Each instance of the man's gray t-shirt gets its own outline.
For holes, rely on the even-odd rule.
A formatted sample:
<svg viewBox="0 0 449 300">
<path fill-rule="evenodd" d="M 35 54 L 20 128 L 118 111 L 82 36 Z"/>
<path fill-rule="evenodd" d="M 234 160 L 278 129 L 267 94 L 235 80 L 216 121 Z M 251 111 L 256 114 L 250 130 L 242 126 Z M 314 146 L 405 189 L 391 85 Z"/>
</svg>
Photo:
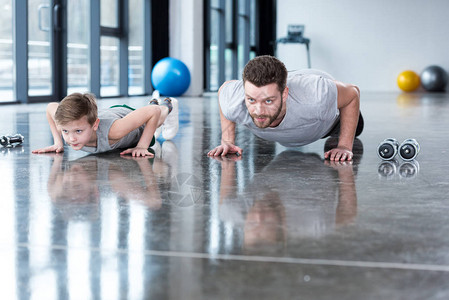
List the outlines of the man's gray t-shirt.
<svg viewBox="0 0 449 300">
<path fill-rule="evenodd" d="M 110 151 L 115 149 L 128 148 L 135 147 L 139 140 L 142 135 L 145 125 L 139 127 L 132 131 L 116 143 L 112 145 L 109 144 L 109 140 L 108 136 L 110 128 L 115 121 L 124 117 L 128 114 L 134 110 L 127 107 L 118 106 L 120 107 L 115 107 L 109 108 L 105 110 L 99 111 L 98 117 L 100 121 L 98 128 L 96 132 L 97 136 L 97 147 L 84 146 L 81 150 L 92 153 L 100 153 Z"/>
<path fill-rule="evenodd" d="M 295 147 L 305 145 L 313 142 L 325 136 L 332 128 L 339 116 L 339 111 L 337 107 L 337 88 L 334 79 L 328 74 L 322 71 L 306 69 L 288 73 L 287 84 L 289 92 L 286 104 L 287 108 L 285 117 L 277 127 L 259 128 L 255 125 L 249 113 L 245 104 L 245 94 L 242 80 L 234 81 L 229 82 L 221 88 L 219 98 L 220 107 L 224 116 L 229 120 L 237 124 L 244 125 L 257 136 L 266 140 L 279 142 L 281 144 L 288 147 Z"/>
</svg>

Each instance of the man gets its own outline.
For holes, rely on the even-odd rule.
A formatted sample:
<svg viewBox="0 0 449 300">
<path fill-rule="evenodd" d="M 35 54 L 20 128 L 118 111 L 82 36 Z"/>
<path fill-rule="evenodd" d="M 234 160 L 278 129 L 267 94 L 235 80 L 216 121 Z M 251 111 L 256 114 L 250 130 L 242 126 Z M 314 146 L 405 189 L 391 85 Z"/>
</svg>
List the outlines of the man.
<svg viewBox="0 0 449 300">
<path fill-rule="evenodd" d="M 235 144 L 235 124 L 242 124 L 256 135 L 264 139 L 277 142 L 288 147 L 296 147 L 308 144 L 325 137 L 338 134 L 339 138 L 338 146 L 324 153 L 325 158 L 335 161 L 352 160 L 353 154 L 352 149 L 355 136 L 359 135 L 363 129 L 363 119 L 360 114 L 360 93 L 358 87 L 337 81 L 326 73 L 314 70 L 305 70 L 288 73 L 284 64 L 274 57 L 270 56 L 259 56 L 248 62 L 243 71 L 243 80 L 226 81 L 220 88 L 218 93 L 222 133 L 221 145 L 208 152 L 209 156 L 223 156 L 229 153 L 236 153 L 241 155 L 243 150 Z"/>
</svg>

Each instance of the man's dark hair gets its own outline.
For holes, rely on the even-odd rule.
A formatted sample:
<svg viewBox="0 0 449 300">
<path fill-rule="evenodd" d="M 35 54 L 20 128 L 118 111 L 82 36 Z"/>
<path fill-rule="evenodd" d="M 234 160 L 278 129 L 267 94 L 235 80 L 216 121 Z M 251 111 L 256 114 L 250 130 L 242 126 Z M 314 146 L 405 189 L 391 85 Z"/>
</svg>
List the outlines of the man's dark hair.
<svg viewBox="0 0 449 300">
<path fill-rule="evenodd" d="M 256 57 L 248 62 L 245 67 L 243 71 L 242 77 L 244 82 L 248 81 L 258 87 L 264 86 L 269 84 L 276 83 L 280 92 L 282 93 L 286 86 L 287 76 L 287 70 L 284 64 L 279 60 L 273 56 L 264 55 Z"/>
</svg>

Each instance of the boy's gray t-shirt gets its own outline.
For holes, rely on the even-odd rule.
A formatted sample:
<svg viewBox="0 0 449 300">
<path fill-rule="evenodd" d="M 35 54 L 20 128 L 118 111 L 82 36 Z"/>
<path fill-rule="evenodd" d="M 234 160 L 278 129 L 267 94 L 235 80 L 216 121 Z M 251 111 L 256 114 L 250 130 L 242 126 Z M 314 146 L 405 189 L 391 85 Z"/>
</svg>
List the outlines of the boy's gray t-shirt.
<svg viewBox="0 0 449 300">
<path fill-rule="evenodd" d="M 287 108 L 285 117 L 277 127 L 259 128 L 255 125 L 246 107 L 244 89 L 242 80 L 231 81 L 221 88 L 219 98 L 220 107 L 224 116 L 229 120 L 237 124 L 244 125 L 257 136 L 266 140 L 279 142 L 281 144 L 288 147 L 296 147 L 309 144 L 323 137 L 331 130 L 339 115 L 339 111 L 337 107 L 337 88 L 333 78 L 328 74 L 324 72 L 316 70 L 307 69 L 292 72 L 288 72 L 287 85 L 289 92 L 286 104 Z"/>
<path fill-rule="evenodd" d="M 113 107 L 105 110 L 99 111 L 98 117 L 100 121 L 98 128 L 96 132 L 97 136 L 97 147 L 84 146 L 81 150 L 92 153 L 100 153 L 110 151 L 115 149 L 128 148 L 135 147 L 137 144 L 143 132 L 145 125 L 139 127 L 132 131 L 121 139 L 116 143 L 112 145 L 109 144 L 108 134 L 113 122 L 124 117 L 128 114 L 134 110 L 126 107 Z"/>
</svg>

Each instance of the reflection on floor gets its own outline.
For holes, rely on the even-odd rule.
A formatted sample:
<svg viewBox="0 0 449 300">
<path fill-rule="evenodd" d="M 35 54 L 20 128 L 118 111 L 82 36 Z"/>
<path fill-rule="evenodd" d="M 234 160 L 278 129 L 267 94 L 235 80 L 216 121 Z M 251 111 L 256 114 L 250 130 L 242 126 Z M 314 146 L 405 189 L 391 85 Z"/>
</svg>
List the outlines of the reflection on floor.
<svg viewBox="0 0 449 300">
<path fill-rule="evenodd" d="M 335 139 L 322 140 L 302 148 L 290 149 L 257 138 L 243 128 L 238 128 L 237 144 L 245 150 L 242 157 L 208 158 L 205 153 L 220 142 L 220 127 L 216 97 L 180 98 L 180 132 L 173 141 L 159 141 L 154 148 L 155 158 L 124 158 L 113 152 L 94 156 L 68 149 L 64 154 L 32 155 L 30 150 L 51 144 L 51 134 L 45 120 L 45 104 L 1 106 L 0 135 L 20 133 L 26 138 L 22 146 L 11 148 L 0 147 L 0 166 L 2 173 L 0 211 L 0 284 L 3 299 L 318 299 L 449 299 L 449 185 L 447 152 L 449 148 L 449 96 L 445 94 L 422 94 L 364 93 L 361 107 L 365 118 L 365 131 L 354 144 L 354 163 L 333 163 L 323 160 L 323 150 L 337 143 Z M 417 138 L 422 151 L 414 161 L 381 161 L 376 152 L 377 145 L 389 136 L 398 139 Z M 120 102 L 139 107 L 147 102 L 145 98 L 101 99 L 100 108 Z"/>
</svg>

